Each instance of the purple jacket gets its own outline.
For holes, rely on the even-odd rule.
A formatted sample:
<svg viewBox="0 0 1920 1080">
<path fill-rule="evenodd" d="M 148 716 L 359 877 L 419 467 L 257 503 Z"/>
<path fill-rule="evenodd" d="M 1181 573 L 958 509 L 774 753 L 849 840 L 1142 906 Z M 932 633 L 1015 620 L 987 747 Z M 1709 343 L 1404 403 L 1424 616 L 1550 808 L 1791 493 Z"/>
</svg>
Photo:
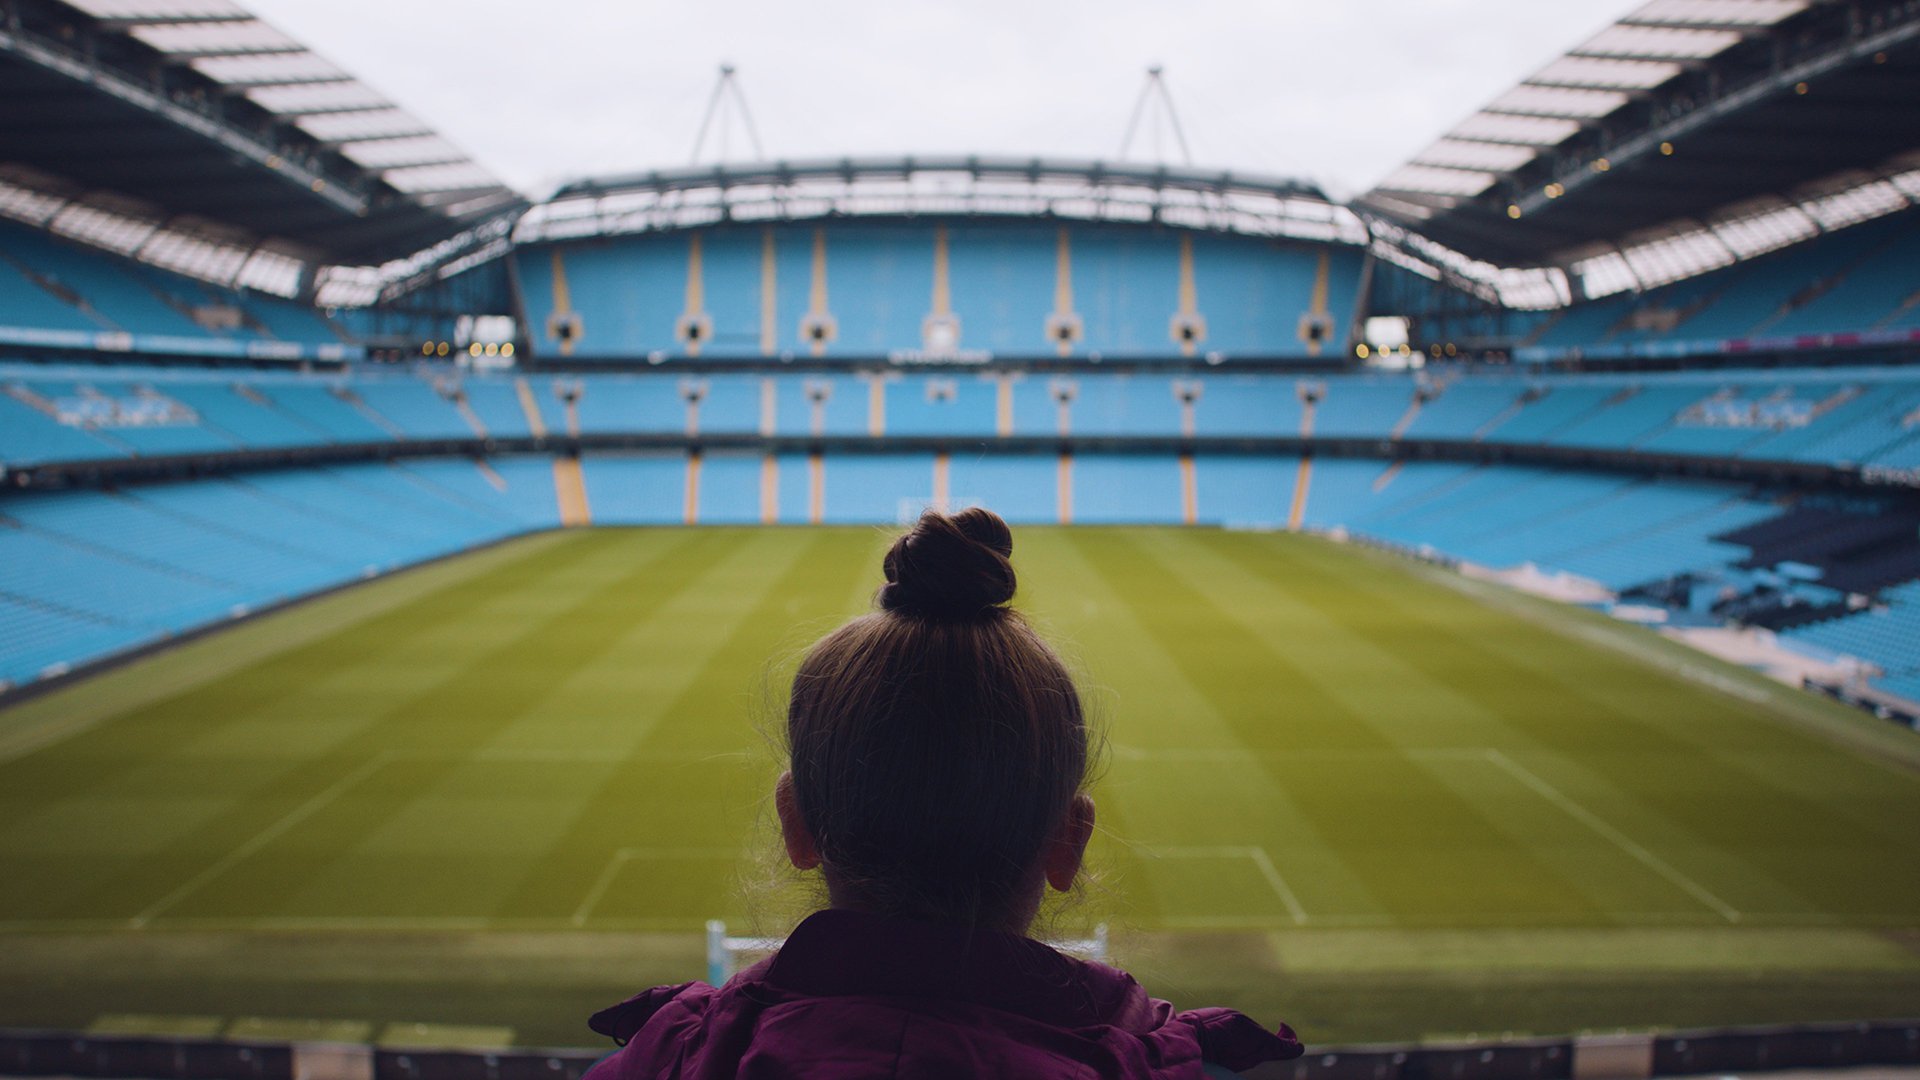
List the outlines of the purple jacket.
<svg viewBox="0 0 1920 1080">
<path fill-rule="evenodd" d="M 716 988 L 698 982 L 652 989 L 594 1015 L 590 1026 L 624 1046 L 592 1069 L 586 1080 L 747 1077 L 792 1080 L 955 1077 L 1107 1077 L 1147 1080 L 1200 1077 L 1202 1060 L 1236 1071 L 1301 1055 L 1303 1048 L 1286 1025 L 1272 1034 L 1242 1014 L 1217 1007 L 1175 1013 L 1169 1003 L 1150 998 L 1129 975 L 1109 967 L 1075 960 L 1025 937 L 828 909 L 803 921 L 778 953 Z"/>
</svg>

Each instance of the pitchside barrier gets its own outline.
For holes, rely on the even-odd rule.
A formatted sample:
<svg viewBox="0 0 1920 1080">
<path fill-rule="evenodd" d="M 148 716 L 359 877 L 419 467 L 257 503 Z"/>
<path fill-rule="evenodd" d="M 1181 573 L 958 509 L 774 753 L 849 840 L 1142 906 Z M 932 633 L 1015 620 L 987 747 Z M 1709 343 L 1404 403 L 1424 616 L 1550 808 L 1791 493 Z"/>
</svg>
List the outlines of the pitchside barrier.
<svg viewBox="0 0 1920 1080">
<path fill-rule="evenodd" d="M 1543 1040 L 1323 1048 L 1296 1060 L 1260 1067 L 1247 1074 L 1256 1080 L 1643 1080 L 1653 1076 L 1718 1075 L 1785 1069 L 1832 1069 L 1865 1066 L 1920 1066 L 1920 1019 L 1656 1034 L 1617 1034 Z M 0 1030 L 0 1076 L 28 1077 L 57 1076 L 138 1080 L 577 1080 L 612 1049 L 478 1051 L 435 1048 L 397 1048 L 325 1043 L 266 1043 L 200 1039 L 104 1036 Z"/>
<path fill-rule="evenodd" d="M 724 921 L 711 920 L 706 923 L 707 941 L 707 981 L 714 986 L 720 986 L 738 970 L 740 957 L 744 955 L 764 955 L 778 950 L 784 939 L 773 937 L 729 937 Z M 1097 925 L 1091 937 L 1084 939 L 1060 940 L 1046 942 L 1055 949 L 1097 962 L 1104 962 L 1108 955 L 1108 925 L 1104 923 Z"/>
</svg>

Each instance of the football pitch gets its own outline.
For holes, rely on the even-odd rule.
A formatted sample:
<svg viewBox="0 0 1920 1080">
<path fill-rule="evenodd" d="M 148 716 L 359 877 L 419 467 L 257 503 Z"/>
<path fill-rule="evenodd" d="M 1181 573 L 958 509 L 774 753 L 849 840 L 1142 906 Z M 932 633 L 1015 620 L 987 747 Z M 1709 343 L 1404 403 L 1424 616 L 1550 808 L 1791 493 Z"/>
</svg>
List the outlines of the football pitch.
<svg viewBox="0 0 1920 1080">
<path fill-rule="evenodd" d="M 1304 536 L 1175 529 L 1016 529 L 1021 605 L 1080 670 L 1104 735 L 1092 882 L 1046 921 L 1061 936 L 1110 923 L 1117 961 L 1177 1005 L 1228 1004 L 1295 1025 L 1310 1043 L 1920 1015 L 1920 737 L 1695 654 L 1652 634 L 1371 551 Z M 0 1026 L 584 1045 L 586 1013 L 647 986 L 703 976 L 701 925 L 718 916 L 737 932 L 783 933 L 813 896 L 779 868 L 767 797 L 777 771 L 783 681 L 806 642 L 869 604 L 888 534 L 874 529 L 580 530 L 534 536 L 320 598 L 0 711 Z"/>
</svg>

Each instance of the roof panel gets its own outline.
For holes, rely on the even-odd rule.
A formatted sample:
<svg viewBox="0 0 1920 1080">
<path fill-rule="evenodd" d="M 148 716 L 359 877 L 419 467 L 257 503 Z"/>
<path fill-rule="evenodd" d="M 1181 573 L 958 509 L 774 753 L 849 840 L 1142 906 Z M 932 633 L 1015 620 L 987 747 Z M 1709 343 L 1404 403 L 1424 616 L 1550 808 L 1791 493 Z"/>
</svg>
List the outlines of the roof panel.
<svg viewBox="0 0 1920 1080">
<path fill-rule="evenodd" d="M 1821 230 L 1809 215 L 1797 205 L 1782 204 L 1773 208 L 1747 216 L 1719 222 L 1711 226 L 1713 233 L 1735 254 L 1744 259 L 1812 237 Z"/>
<path fill-rule="evenodd" d="M 138 258 L 168 260 L 189 271 L 231 274 L 232 252 L 275 243 L 295 260 L 381 263 L 406 257 L 488 219 L 523 209 L 526 203 L 423 122 L 232 0 L 24 0 L 51 15 L 8 25 L 31 49 L 10 51 L 3 96 L 33 102 L 31 110 L 0 111 L 0 155 L 42 178 L 9 177 L 14 188 L 35 187 L 61 201 L 59 211 L 0 189 L 0 215 L 63 220 L 59 227 L 105 247 L 120 248 L 165 221 L 153 240 L 138 240 Z M 216 223 L 231 236 L 196 227 L 190 240 L 173 240 L 183 220 Z M 286 266 L 277 264 L 265 276 L 284 279 Z M 58 62 L 66 56 L 86 56 L 86 64 Z"/>
<path fill-rule="evenodd" d="M 68 200 L 27 186 L 16 184 L 5 178 L 0 178 L 0 215 L 37 225 L 43 224 L 67 204 Z"/>
<path fill-rule="evenodd" d="M 70 203 L 51 219 L 47 226 L 51 231 L 86 241 L 124 255 L 131 255 L 161 228 L 158 222 L 140 220 L 78 203 Z"/>
<path fill-rule="evenodd" d="M 1558 145 L 1580 129 L 1580 125 L 1573 120 L 1517 116 L 1483 112 L 1468 118 L 1448 133 L 1448 138 L 1543 147 Z"/>
<path fill-rule="evenodd" d="M 1716 30 L 1661 26 L 1644 26 L 1617 24 L 1597 34 L 1571 51 L 1569 55 L 1637 59 L 1706 59 L 1717 55 L 1741 40 L 1743 35 L 1738 30 Z"/>
<path fill-rule="evenodd" d="M 1809 0 L 1653 0 L 1622 20 L 1629 23 L 1738 26 L 1753 27 L 1771 26 L 1805 9 Z"/>
<path fill-rule="evenodd" d="M 414 168 L 398 168 L 383 172 L 383 179 L 398 190 L 409 194 L 449 191 L 479 190 L 498 187 L 497 182 L 487 172 L 471 162 L 454 164 L 439 164 Z"/>
<path fill-rule="evenodd" d="M 1536 156 L 1538 151 L 1531 147 L 1521 145 L 1443 139 L 1431 146 L 1415 160 L 1414 164 L 1461 169 L 1507 171 L 1525 164 Z"/>
<path fill-rule="evenodd" d="M 195 69 L 217 81 L 232 86 L 262 86 L 331 80 L 351 81 L 351 77 L 329 61 L 310 53 L 269 53 L 265 54 L 239 54 L 195 59 L 192 63 Z"/>
<path fill-rule="evenodd" d="M 1920 85 L 1920 5 L 1902 0 L 1642 0 L 1632 11 L 1506 92 L 1409 160 L 1414 169 L 1479 167 L 1495 176 L 1478 194 L 1442 197 L 1397 174 L 1360 199 L 1358 204 L 1481 261 L 1512 266 L 1565 266 L 1583 263 L 1603 250 L 1634 250 L 1635 265 L 1619 264 L 1644 280 L 1695 272 L 1699 266 L 1787 243 L 1823 222 L 1836 226 L 1918 201 L 1920 184 L 1905 187 L 1900 175 L 1920 167 L 1920 112 L 1908 107 Z M 1511 143 L 1541 151 L 1505 168 L 1491 154 L 1467 158 L 1455 145 L 1478 142 Z M 1686 234 L 1700 234 L 1688 243 L 1638 251 Z"/>
<path fill-rule="evenodd" d="M 1625 249 L 1622 253 L 1642 288 L 1649 288 L 1729 265 L 1735 261 L 1735 255 L 1710 232 L 1702 230 L 1650 242 Z"/>
<path fill-rule="evenodd" d="M 1381 182 L 1380 188 L 1387 190 L 1463 196 L 1477 195 L 1493 184 L 1496 177 L 1491 172 L 1429 167 L 1410 163 L 1397 169 Z"/>
<path fill-rule="evenodd" d="M 384 110 L 392 107 L 388 101 L 369 88 L 358 83 L 298 85 L 254 88 L 246 91 L 246 96 L 263 107 L 282 115 L 299 115 L 309 113 L 360 110 Z"/>
<path fill-rule="evenodd" d="M 446 163 L 451 161 L 467 164 L 456 146 L 437 134 L 413 138 L 377 140 L 346 143 L 339 148 L 342 153 L 365 167 L 378 170 L 428 163 Z"/>
<path fill-rule="evenodd" d="M 305 52 L 305 48 L 292 38 L 269 25 L 254 19 L 229 21 L 172 23 L 157 23 L 132 27 L 132 36 L 165 53 L 195 55 L 234 55 L 263 52 Z"/>
<path fill-rule="evenodd" d="M 1570 118 L 1594 118 L 1607 115 L 1630 100 L 1627 94 L 1615 91 L 1521 84 L 1497 98 L 1487 106 L 1487 112 Z"/>
<path fill-rule="evenodd" d="M 1681 65 L 1670 61 L 1569 55 L 1549 64 L 1525 81 L 1533 85 L 1610 89 L 1648 89 L 1664 84 L 1683 70 Z"/>
<path fill-rule="evenodd" d="M 326 113 L 303 117 L 298 122 L 298 126 L 316 138 L 331 142 L 344 142 L 385 137 L 403 133 L 410 134 L 426 130 L 426 124 L 398 107 L 376 111 Z"/>
<path fill-rule="evenodd" d="M 1806 201 L 1801 205 L 1824 229 L 1832 230 L 1899 210 L 1909 205 L 1909 198 L 1892 182 L 1883 179 L 1869 181 L 1848 189 Z"/>
<path fill-rule="evenodd" d="M 70 5 L 98 18 L 119 20 L 146 19 L 205 18 L 211 16 L 229 16 L 242 19 L 252 19 L 252 15 L 232 0 L 66 0 Z"/>
</svg>

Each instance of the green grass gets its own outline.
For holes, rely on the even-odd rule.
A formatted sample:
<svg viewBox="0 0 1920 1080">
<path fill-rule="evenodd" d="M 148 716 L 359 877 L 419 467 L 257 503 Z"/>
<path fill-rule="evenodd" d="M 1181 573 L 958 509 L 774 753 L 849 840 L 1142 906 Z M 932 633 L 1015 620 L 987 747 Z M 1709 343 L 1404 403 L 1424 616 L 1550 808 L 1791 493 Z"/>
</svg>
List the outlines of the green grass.
<svg viewBox="0 0 1920 1080">
<path fill-rule="evenodd" d="M 1120 961 L 1176 1003 L 1236 1005 L 1323 1042 L 1910 1015 L 1920 995 L 1920 738 L 1609 621 L 1313 537 L 1163 529 L 1025 529 L 1018 536 L 1023 605 L 1081 668 L 1107 735 L 1092 885 L 1048 922 L 1061 934 L 1110 920 Z M 766 805 L 783 674 L 805 642 L 867 604 L 886 537 L 874 530 L 654 529 L 547 534 L 354 589 L 194 643 L 0 713 L 0 1026 L 417 1032 L 416 1023 L 536 1044 L 586 1043 L 585 1013 L 647 985 L 699 977 L 703 919 L 776 934 L 805 910 L 810 891 L 777 873 Z"/>
</svg>

